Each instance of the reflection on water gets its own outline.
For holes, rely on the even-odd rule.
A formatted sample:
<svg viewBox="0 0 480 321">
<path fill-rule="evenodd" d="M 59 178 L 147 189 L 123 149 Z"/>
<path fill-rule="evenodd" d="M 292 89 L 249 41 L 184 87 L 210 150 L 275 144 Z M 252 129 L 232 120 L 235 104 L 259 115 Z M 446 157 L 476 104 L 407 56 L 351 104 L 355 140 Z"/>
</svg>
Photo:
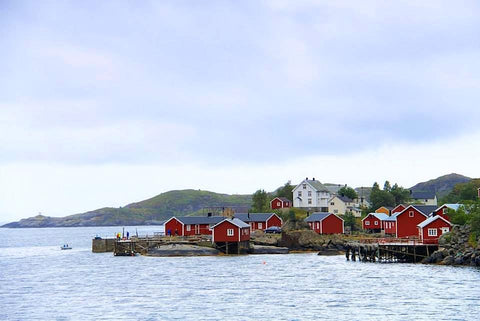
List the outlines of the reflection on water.
<svg viewBox="0 0 480 321">
<path fill-rule="evenodd" d="M 217 257 L 157 258 L 149 257 L 114 257 L 111 253 L 91 254 L 91 238 L 96 235 L 111 236 L 122 228 L 108 227 L 94 228 L 0 229 L 4 241 L 0 246 L 0 320 L 196 320 L 312 320 L 316 319 L 347 320 L 477 320 L 480 314 L 478 285 L 480 281 L 480 270 L 472 268 L 460 268 L 404 264 L 380 264 L 348 262 L 341 256 L 328 257 L 306 254 Z M 138 227 L 139 234 L 154 234 L 156 227 Z M 63 251 L 59 247 L 65 243 L 72 245 L 73 250 Z M 128 228 L 132 234 L 136 228 Z"/>
</svg>

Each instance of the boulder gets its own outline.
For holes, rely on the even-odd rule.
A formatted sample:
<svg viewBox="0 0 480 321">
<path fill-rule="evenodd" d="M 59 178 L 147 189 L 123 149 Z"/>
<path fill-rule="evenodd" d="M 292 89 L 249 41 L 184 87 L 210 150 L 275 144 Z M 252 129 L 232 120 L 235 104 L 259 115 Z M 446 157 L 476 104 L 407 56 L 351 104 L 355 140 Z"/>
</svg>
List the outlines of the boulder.
<svg viewBox="0 0 480 321">
<path fill-rule="evenodd" d="M 455 258 L 453 263 L 456 265 L 463 265 L 464 262 L 463 257 L 464 256 L 459 256 Z"/>
<path fill-rule="evenodd" d="M 183 244 L 169 244 L 167 245 L 162 245 L 158 247 L 153 249 L 149 249 L 147 256 L 167 257 L 174 256 L 208 256 L 217 255 L 221 253 L 216 249 L 208 247 L 204 247 L 195 245 Z"/>
<path fill-rule="evenodd" d="M 450 255 L 446 257 L 443 260 L 440 264 L 445 265 L 452 265 L 454 262 L 454 257 Z"/>
<path fill-rule="evenodd" d="M 256 245 L 254 244 L 252 248 L 252 254 L 288 254 L 290 250 L 286 247 L 266 246 L 260 245 Z"/>
</svg>

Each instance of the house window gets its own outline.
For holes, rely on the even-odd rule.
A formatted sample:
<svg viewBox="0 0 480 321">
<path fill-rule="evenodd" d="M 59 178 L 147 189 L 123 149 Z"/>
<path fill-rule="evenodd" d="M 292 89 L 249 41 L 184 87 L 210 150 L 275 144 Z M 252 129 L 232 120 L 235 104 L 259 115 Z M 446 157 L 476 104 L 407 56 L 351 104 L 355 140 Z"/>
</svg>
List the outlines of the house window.
<svg viewBox="0 0 480 321">
<path fill-rule="evenodd" d="M 281 202 L 277 202 L 277 206 L 281 206 Z"/>
<path fill-rule="evenodd" d="M 449 209 L 445 208 L 443 210 L 443 214 L 447 214 L 448 210 Z"/>
<path fill-rule="evenodd" d="M 435 228 L 429 228 L 428 231 L 428 236 L 437 236 L 437 229 Z"/>
<path fill-rule="evenodd" d="M 425 202 L 428 202 L 428 199 L 425 199 Z"/>
<path fill-rule="evenodd" d="M 306 184 L 303 184 L 303 189 L 306 189 Z"/>
<path fill-rule="evenodd" d="M 369 221 L 365 221 L 365 225 L 368 225 L 366 226 L 370 225 L 370 222 Z"/>
<path fill-rule="evenodd" d="M 378 225 L 378 221 L 376 221 L 375 220 L 374 225 Z"/>
<path fill-rule="evenodd" d="M 331 202 L 330 205 L 334 206 L 336 204 L 333 202 Z"/>
<path fill-rule="evenodd" d="M 233 236 L 234 234 L 234 229 L 227 229 L 227 236 Z"/>
<path fill-rule="evenodd" d="M 262 229 L 262 223 L 258 223 L 258 229 Z"/>
<path fill-rule="evenodd" d="M 409 211 L 409 217 L 414 217 L 414 212 L 413 211 Z"/>
<path fill-rule="evenodd" d="M 317 224 L 317 229 L 321 228 L 320 227 L 318 221 Z"/>
<path fill-rule="evenodd" d="M 308 191 L 308 196 L 311 197 L 312 196 L 312 192 L 310 191 Z"/>
<path fill-rule="evenodd" d="M 312 204 L 312 200 L 310 197 L 308 200 L 308 204 Z"/>
<path fill-rule="evenodd" d="M 187 225 L 186 228 L 187 231 L 191 231 L 191 225 Z"/>
<path fill-rule="evenodd" d="M 301 197 L 302 195 L 302 191 L 298 191 L 298 196 Z"/>
<path fill-rule="evenodd" d="M 334 212 L 336 214 L 338 214 L 338 209 L 335 209 Z"/>
</svg>

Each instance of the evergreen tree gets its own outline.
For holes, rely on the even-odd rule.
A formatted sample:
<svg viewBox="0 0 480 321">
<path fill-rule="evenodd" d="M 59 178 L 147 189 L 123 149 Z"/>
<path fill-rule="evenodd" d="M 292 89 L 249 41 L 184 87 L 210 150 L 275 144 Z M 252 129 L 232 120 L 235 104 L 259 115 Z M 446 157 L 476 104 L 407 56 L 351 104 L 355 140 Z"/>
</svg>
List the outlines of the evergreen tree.
<svg viewBox="0 0 480 321">
<path fill-rule="evenodd" d="M 252 197 L 252 211 L 258 213 L 267 212 L 269 208 L 268 195 L 263 189 L 260 189 L 255 192 Z"/>
<path fill-rule="evenodd" d="M 339 195 L 348 197 L 351 199 L 359 198 L 356 192 L 353 188 L 346 186 L 344 186 L 338 190 L 338 193 Z"/>
</svg>

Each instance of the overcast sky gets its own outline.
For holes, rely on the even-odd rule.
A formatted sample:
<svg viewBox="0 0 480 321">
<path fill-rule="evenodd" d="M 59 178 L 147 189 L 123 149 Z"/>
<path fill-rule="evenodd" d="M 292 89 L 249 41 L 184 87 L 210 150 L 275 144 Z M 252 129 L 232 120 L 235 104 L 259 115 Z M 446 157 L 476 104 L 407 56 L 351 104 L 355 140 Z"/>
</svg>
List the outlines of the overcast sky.
<svg viewBox="0 0 480 321">
<path fill-rule="evenodd" d="M 451 172 L 477 177 L 480 155 L 480 5 L 478 1 L 281 1 L 10 1 L 0 0 L 0 221 L 9 221 L 38 214 L 62 216 L 108 206 L 122 206 L 169 190 L 192 188 L 227 193 L 251 193 L 260 188 L 272 190 L 289 180 L 295 183 L 308 176 L 326 182 L 368 186 L 388 179 L 406 187 Z"/>
</svg>

